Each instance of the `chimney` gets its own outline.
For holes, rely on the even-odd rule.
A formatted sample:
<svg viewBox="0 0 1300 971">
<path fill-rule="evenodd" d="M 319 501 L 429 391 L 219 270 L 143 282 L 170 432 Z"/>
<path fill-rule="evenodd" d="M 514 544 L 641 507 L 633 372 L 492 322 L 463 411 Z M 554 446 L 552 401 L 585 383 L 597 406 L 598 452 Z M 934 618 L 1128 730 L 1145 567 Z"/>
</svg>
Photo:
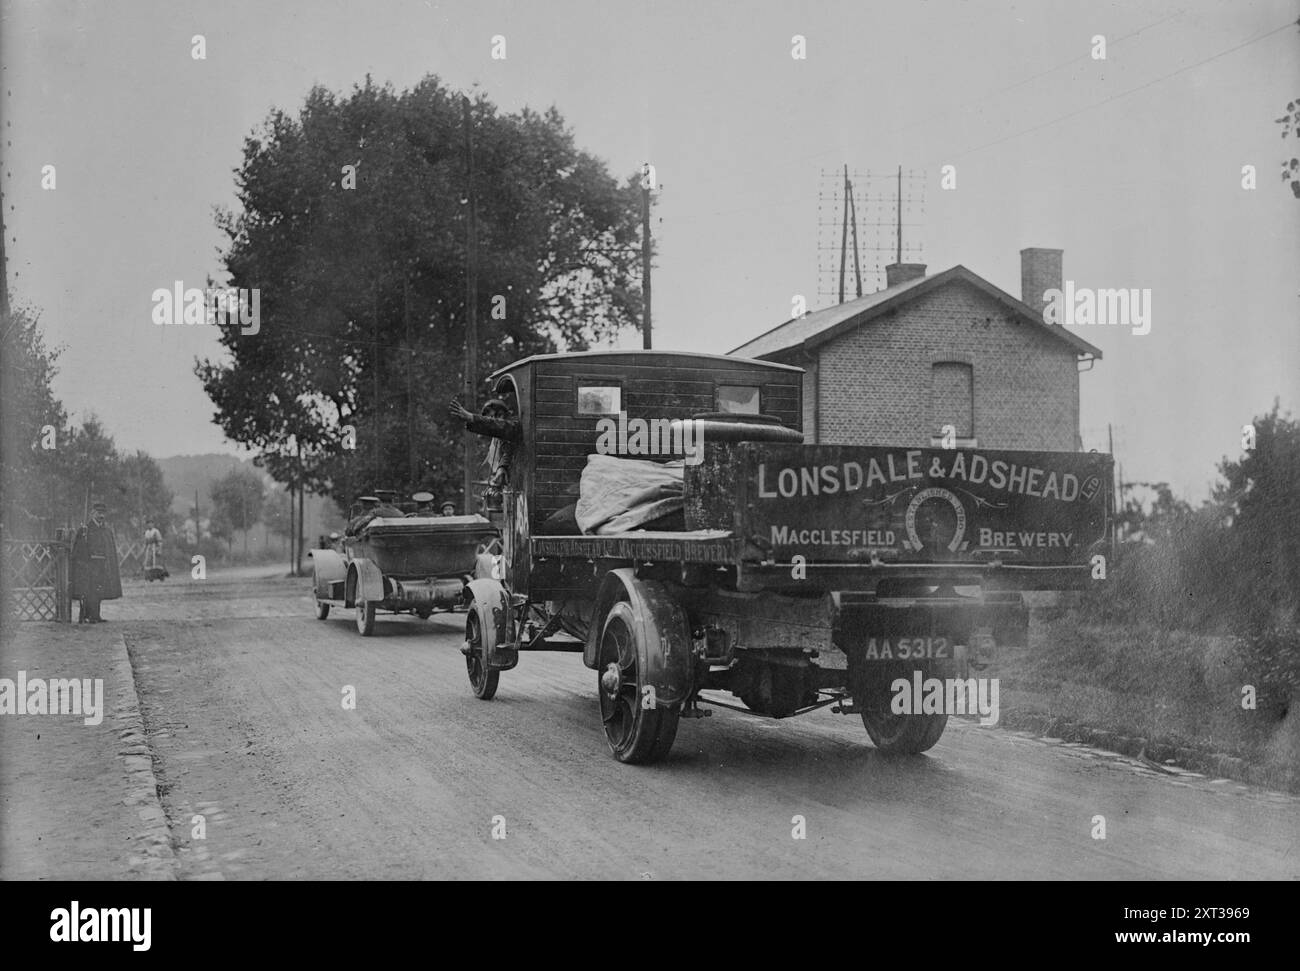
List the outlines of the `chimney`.
<svg viewBox="0 0 1300 971">
<path fill-rule="evenodd" d="M 887 286 L 891 288 L 904 283 L 919 279 L 924 278 L 927 265 L 916 263 L 896 263 L 885 266 Z"/>
<path fill-rule="evenodd" d="M 1047 302 L 1043 295 L 1049 289 L 1063 289 L 1063 249 L 1027 248 L 1020 251 L 1021 261 L 1021 300 L 1041 316 Z"/>
</svg>

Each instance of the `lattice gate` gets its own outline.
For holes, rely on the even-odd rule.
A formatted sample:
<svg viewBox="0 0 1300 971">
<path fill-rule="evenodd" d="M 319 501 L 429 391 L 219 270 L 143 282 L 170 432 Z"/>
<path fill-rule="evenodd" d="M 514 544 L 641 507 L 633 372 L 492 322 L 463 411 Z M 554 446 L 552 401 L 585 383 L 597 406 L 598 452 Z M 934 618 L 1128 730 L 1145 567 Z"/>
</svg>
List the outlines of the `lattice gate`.
<svg viewBox="0 0 1300 971">
<path fill-rule="evenodd" d="M 48 541 L 4 540 L 3 545 L 3 565 L 5 609 L 16 620 L 52 620 L 65 623 L 71 621 L 71 607 L 68 589 L 69 544 L 60 540 Z"/>
<path fill-rule="evenodd" d="M 143 542 L 135 542 L 123 543 L 119 542 L 118 547 L 119 569 L 121 577 L 134 576 L 143 576 L 144 560 L 146 547 Z"/>
</svg>

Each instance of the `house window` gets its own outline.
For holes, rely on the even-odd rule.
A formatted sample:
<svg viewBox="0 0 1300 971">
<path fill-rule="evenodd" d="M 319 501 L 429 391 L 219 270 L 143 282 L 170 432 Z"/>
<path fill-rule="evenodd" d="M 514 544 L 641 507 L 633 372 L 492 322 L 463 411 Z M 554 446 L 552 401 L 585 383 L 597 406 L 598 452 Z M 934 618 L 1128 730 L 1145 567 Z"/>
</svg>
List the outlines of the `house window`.
<svg viewBox="0 0 1300 971">
<path fill-rule="evenodd" d="M 955 432 L 956 446 L 973 447 L 977 445 L 973 425 L 973 369 L 971 365 L 959 362 L 936 362 L 931 368 L 930 411 L 930 425 L 933 445 L 941 445 L 944 434 L 944 426 L 952 426 Z"/>
<path fill-rule="evenodd" d="M 618 415 L 622 409 L 621 404 L 621 387 L 617 385 L 580 385 L 577 390 L 577 406 L 579 415 Z"/>
<path fill-rule="evenodd" d="M 719 385 L 715 394 L 715 411 L 722 413 L 747 414 L 759 414 L 761 410 L 760 405 L 760 387 L 754 386 Z"/>
</svg>

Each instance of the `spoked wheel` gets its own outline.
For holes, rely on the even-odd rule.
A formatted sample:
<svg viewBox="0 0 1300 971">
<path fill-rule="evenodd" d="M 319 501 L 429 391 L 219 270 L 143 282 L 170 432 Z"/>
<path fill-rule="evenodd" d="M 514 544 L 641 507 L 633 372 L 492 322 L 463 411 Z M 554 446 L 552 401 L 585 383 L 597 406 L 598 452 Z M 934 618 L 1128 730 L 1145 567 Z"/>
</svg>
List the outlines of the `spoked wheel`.
<svg viewBox="0 0 1300 971">
<path fill-rule="evenodd" d="M 495 694 L 498 686 L 500 671 L 489 669 L 487 658 L 487 644 L 478 611 L 471 605 L 467 615 L 465 652 L 468 676 L 475 696 L 482 700 L 490 700 Z M 487 637 L 495 637 L 495 631 L 488 631 Z"/>
<path fill-rule="evenodd" d="M 638 626 L 630 604 L 624 601 L 615 604 L 608 613 L 602 630 L 597 665 L 601 715 L 608 743 L 614 756 L 621 762 L 632 764 L 656 762 L 666 756 L 674 741 L 679 719 L 678 711 L 648 706 L 642 702 L 646 696 L 640 661 Z"/>
<path fill-rule="evenodd" d="M 926 751 L 935 745 L 943 733 L 948 719 L 948 714 L 895 714 L 891 708 L 893 692 L 890 686 L 895 679 L 904 679 L 910 687 L 915 666 L 903 662 L 875 664 L 863 673 L 859 695 L 855 699 L 863 708 L 861 715 L 866 730 L 876 748 L 886 754 L 916 754 Z M 927 665 L 920 669 L 923 677 L 942 676 L 943 670 Z"/>
<path fill-rule="evenodd" d="M 359 633 L 363 636 L 371 636 L 375 626 L 376 603 L 359 599 L 356 603 L 356 626 Z"/>
<path fill-rule="evenodd" d="M 331 605 L 329 603 L 318 600 L 316 602 L 316 615 L 318 620 L 326 620 L 329 614 Z"/>
</svg>

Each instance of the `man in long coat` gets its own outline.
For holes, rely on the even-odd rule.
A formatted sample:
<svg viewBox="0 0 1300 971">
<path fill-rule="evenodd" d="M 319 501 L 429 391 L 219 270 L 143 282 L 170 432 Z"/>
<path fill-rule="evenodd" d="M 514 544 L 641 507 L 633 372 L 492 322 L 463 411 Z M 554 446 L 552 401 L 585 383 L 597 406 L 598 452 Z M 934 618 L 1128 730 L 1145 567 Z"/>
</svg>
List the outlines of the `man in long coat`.
<svg viewBox="0 0 1300 971">
<path fill-rule="evenodd" d="M 105 521 L 106 503 L 97 501 L 93 504 L 90 521 L 82 525 L 74 538 L 70 562 L 69 591 L 71 597 L 80 599 L 79 623 L 98 623 L 103 621 L 100 611 L 101 600 L 122 598 L 118 558 L 114 533 Z"/>
</svg>

